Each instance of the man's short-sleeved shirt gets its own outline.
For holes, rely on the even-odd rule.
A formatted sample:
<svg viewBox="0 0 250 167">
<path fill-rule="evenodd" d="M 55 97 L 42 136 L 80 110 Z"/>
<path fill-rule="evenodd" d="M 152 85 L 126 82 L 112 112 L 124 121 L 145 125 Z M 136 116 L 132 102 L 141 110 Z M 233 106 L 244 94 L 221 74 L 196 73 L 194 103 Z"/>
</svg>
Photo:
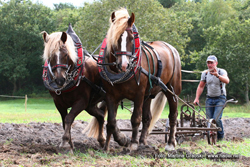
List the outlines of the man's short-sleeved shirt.
<svg viewBox="0 0 250 167">
<path fill-rule="evenodd" d="M 225 89 L 226 84 L 222 82 L 215 76 L 211 74 L 210 73 L 208 70 L 204 70 L 206 71 L 202 72 L 201 77 L 201 81 L 202 81 L 206 82 L 207 88 L 207 95 L 210 97 L 216 97 L 222 95 L 222 94 L 226 96 L 226 87 Z M 227 74 L 226 70 L 219 68 L 217 68 L 217 71 L 219 75 L 223 75 Z M 222 92 L 221 89 L 221 84 L 222 86 Z"/>
</svg>

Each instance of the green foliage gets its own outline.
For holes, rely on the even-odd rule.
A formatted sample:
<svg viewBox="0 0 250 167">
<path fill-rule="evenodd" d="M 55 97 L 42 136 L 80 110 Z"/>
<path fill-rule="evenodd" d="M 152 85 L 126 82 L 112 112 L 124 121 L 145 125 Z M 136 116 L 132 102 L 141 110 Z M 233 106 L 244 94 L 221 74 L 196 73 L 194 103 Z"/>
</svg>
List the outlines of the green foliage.
<svg viewBox="0 0 250 167">
<path fill-rule="evenodd" d="M 203 1 L 201 10 L 202 24 L 201 26 L 204 28 L 212 27 L 221 23 L 221 22 L 230 18 L 235 18 L 233 17 L 237 16 L 237 12 L 231 7 L 230 1 L 219 0 L 215 0 L 211 1 L 208 0 L 207 2 L 205 1 Z"/>
<path fill-rule="evenodd" d="M 74 26 L 76 22 L 80 20 L 81 10 L 79 9 L 73 8 L 64 8 L 62 9 L 53 11 L 53 16 L 54 24 L 58 26 L 57 27 L 56 31 L 66 31 L 68 28 L 69 23 L 71 23 L 73 27 Z M 52 33 L 51 31 L 50 33 Z"/>
<path fill-rule="evenodd" d="M 176 3 L 184 1 L 185 0 L 158 0 L 163 6 L 165 8 L 170 8 Z"/>
<path fill-rule="evenodd" d="M 249 41 L 250 0 L 191 0 L 173 0 L 169 1 L 163 0 L 100 0 L 89 3 L 85 3 L 83 8 L 77 8 L 69 3 L 64 3 L 54 4 L 55 9 L 53 10 L 39 3 L 32 3 L 31 0 L 11 0 L 7 2 L 0 0 L 0 60 L 1 64 L 0 69 L 0 94 L 26 94 L 31 93 L 38 94 L 45 91 L 41 78 L 42 71 L 41 67 L 43 63 L 41 58 L 43 47 L 43 43 L 40 32 L 45 30 L 49 33 L 57 31 L 66 31 L 69 23 L 71 23 L 85 46 L 89 52 L 94 51 L 104 38 L 109 26 L 109 18 L 112 12 L 122 7 L 126 7 L 130 13 L 135 13 L 135 24 L 139 31 L 140 37 L 145 41 L 163 40 L 171 44 L 181 53 L 182 69 L 193 71 L 206 69 L 205 59 L 210 54 L 215 54 L 219 59 L 219 67 L 225 68 L 229 72 L 230 83 L 227 87 L 229 97 L 237 98 L 241 102 L 249 102 L 249 96 Z M 189 95 L 194 96 L 196 91 L 197 83 L 183 83 L 182 97 Z M 200 74 L 189 74 L 183 73 L 183 79 L 200 79 Z"/>
<path fill-rule="evenodd" d="M 164 9 L 157 1 L 147 0 L 140 0 L 136 1 L 130 0 L 102 0 L 100 1 L 96 1 L 91 4 L 86 4 L 82 11 L 83 15 L 77 23 L 75 27 L 75 30 L 82 40 L 83 44 L 87 49 L 88 51 L 92 51 L 102 42 L 109 27 L 109 19 L 112 12 L 122 7 L 126 7 L 130 13 L 134 12 L 135 16 L 135 24 L 138 29 L 140 37 L 143 39 L 141 40 L 150 41 L 159 40 L 166 41 L 171 44 L 177 48 L 179 52 L 184 53 L 184 48 L 186 43 L 189 39 L 187 35 L 188 31 L 192 26 L 190 24 L 190 20 L 184 15 L 181 16 L 176 14 L 171 10 Z"/>
<path fill-rule="evenodd" d="M 60 3 L 58 4 L 53 4 L 55 8 L 56 12 L 57 11 L 65 9 L 75 9 L 74 5 L 70 3 Z"/>
<path fill-rule="evenodd" d="M 227 87 L 229 97 L 240 99 L 242 101 L 249 102 L 249 78 L 249 56 L 246 54 L 249 53 L 248 47 L 249 45 L 248 37 L 249 38 L 247 23 L 248 23 L 247 17 L 248 6 L 246 2 L 244 3 L 240 1 L 233 0 L 229 1 L 217 0 L 212 1 L 204 1 L 201 3 L 194 3 L 190 2 L 192 5 L 192 10 L 187 10 L 192 17 L 194 28 L 188 33 L 191 39 L 186 48 L 186 52 L 188 55 L 185 60 L 185 69 L 192 68 L 189 70 L 194 70 L 196 64 L 196 68 L 201 71 L 207 68 L 205 62 L 207 55 L 213 54 L 217 56 L 219 60 L 219 64 L 218 66 L 227 70 L 230 78 L 230 83 Z M 188 3 L 185 3 L 186 8 L 182 6 L 179 8 L 184 9 L 189 7 Z"/>
<path fill-rule="evenodd" d="M 16 90 L 20 89 L 26 84 L 32 80 L 36 80 L 40 79 L 41 74 L 40 74 L 37 67 L 41 67 L 42 63 L 40 56 L 42 53 L 43 44 L 40 36 L 40 32 L 44 29 L 50 30 L 53 26 L 53 22 L 50 18 L 51 14 L 50 9 L 43 6 L 39 4 L 34 4 L 30 1 L 22 1 L 12 0 L 9 2 L 2 5 L 0 12 L 0 18 L 1 16 L 0 25 L 0 52 L 1 56 L 0 58 L 1 64 L 0 69 L 0 73 L 13 85 L 12 89 L 14 94 Z"/>
<path fill-rule="evenodd" d="M 245 86 L 250 84 L 249 77 L 250 79 L 250 72 L 249 68 L 250 58 L 249 52 L 250 54 L 250 37 L 249 33 L 250 27 L 250 20 L 245 20 L 241 21 L 237 19 L 231 19 L 223 21 L 222 24 L 215 27 L 211 27 L 206 30 L 205 33 L 206 38 L 209 40 L 209 48 L 213 48 L 213 50 L 220 50 L 219 56 L 222 67 L 226 68 L 228 72 L 231 77 L 233 85 L 229 88 L 234 91 L 235 94 L 237 92 L 243 94 L 250 89 Z M 237 87 L 233 86 L 234 85 L 238 85 Z M 247 102 L 247 97 L 245 97 L 245 98 Z"/>
</svg>

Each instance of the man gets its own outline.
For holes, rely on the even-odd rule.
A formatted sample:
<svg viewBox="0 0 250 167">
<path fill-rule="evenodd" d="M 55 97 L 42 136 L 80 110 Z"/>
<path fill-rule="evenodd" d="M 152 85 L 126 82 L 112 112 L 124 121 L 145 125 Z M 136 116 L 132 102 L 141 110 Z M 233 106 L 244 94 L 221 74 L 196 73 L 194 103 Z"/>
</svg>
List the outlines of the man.
<svg viewBox="0 0 250 167">
<path fill-rule="evenodd" d="M 207 119 L 214 119 L 218 118 L 216 121 L 216 125 L 222 129 L 222 131 L 218 131 L 217 135 L 217 139 L 218 141 L 223 139 L 224 135 L 223 125 L 221 119 L 223 111 L 220 113 L 226 101 L 226 90 L 225 85 L 229 83 L 229 79 L 226 70 L 217 67 L 218 64 L 217 57 L 213 55 L 209 55 L 207 59 L 207 64 L 208 70 L 205 70 L 201 75 L 201 80 L 197 88 L 196 95 L 194 102 L 195 105 L 199 104 L 199 99 L 204 89 L 205 85 L 207 85 L 206 111 Z"/>
</svg>

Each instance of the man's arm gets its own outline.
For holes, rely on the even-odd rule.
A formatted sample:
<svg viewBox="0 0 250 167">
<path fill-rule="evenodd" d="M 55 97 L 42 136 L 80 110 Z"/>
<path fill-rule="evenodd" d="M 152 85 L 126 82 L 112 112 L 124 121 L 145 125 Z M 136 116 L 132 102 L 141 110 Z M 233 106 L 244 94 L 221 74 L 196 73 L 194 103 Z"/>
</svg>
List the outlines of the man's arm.
<svg viewBox="0 0 250 167">
<path fill-rule="evenodd" d="M 196 93 L 196 97 L 193 103 L 194 103 L 196 106 L 198 102 L 199 105 L 199 99 L 204 89 L 206 82 L 204 81 L 200 81 L 199 85 L 198 85 Z"/>
<path fill-rule="evenodd" d="M 220 81 L 224 83 L 228 84 L 229 82 L 230 81 L 228 76 L 226 75 L 228 74 L 223 74 L 225 75 L 218 75 L 217 78 L 219 78 Z"/>
<path fill-rule="evenodd" d="M 223 74 L 224 75 L 219 75 L 216 69 L 215 68 L 213 72 L 210 72 L 210 73 L 218 78 L 219 78 L 220 81 L 224 83 L 228 84 L 229 82 L 230 81 L 228 76 L 227 73 Z"/>
</svg>

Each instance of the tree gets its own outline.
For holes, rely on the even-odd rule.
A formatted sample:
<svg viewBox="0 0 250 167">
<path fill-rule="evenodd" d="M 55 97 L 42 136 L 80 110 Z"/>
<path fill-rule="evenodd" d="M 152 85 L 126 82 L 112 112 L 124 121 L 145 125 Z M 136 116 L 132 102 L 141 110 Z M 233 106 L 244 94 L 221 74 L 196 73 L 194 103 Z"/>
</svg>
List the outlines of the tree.
<svg viewBox="0 0 250 167">
<path fill-rule="evenodd" d="M 223 21 L 234 17 L 237 16 L 237 11 L 234 9 L 233 8 L 230 1 L 219 0 L 215 0 L 211 1 L 208 0 L 203 2 L 201 6 L 201 13 L 202 23 L 201 27 L 204 28 L 212 27 L 217 25 L 221 23 Z"/>
<path fill-rule="evenodd" d="M 230 85 L 230 89 L 234 90 L 236 95 L 242 94 L 245 98 L 245 102 L 249 104 L 249 100 L 250 70 L 249 63 L 250 65 L 250 37 L 249 33 L 250 27 L 250 19 L 241 21 L 237 18 L 223 21 L 222 24 L 217 26 L 213 28 L 211 27 L 205 31 L 206 38 L 209 40 L 209 48 L 213 48 L 213 50 L 218 50 L 220 51 L 219 55 L 221 60 L 220 64 L 225 68 L 226 68 L 228 72 L 231 77 L 232 84 Z"/>
<path fill-rule="evenodd" d="M 185 18 L 190 20 L 192 25 L 192 29 L 191 27 L 188 32 L 188 36 L 190 40 L 184 47 L 185 51 L 185 55 L 182 55 L 182 69 L 192 71 L 196 69 L 196 62 L 192 61 L 192 54 L 191 56 L 189 52 L 200 51 L 205 47 L 206 42 L 203 36 L 203 30 L 200 26 L 201 20 L 202 22 L 200 15 L 201 4 L 200 3 L 196 3 L 193 1 L 187 1 L 189 2 L 185 2 L 177 3 L 172 7 L 168 10 L 172 10 L 178 17 L 182 17 L 185 16 Z M 182 82 L 182 87 L 183 87 L 181 95 L 185 96 L 189 95 L 191 101 L 195 98 L 196 89 L 198 85 L 198 83 L 188 82 Z M 188 73 L 182 72 L 182 76 L 183 80 L 197 80 L 200 76 L 200 74 L 197 78 L 197 75 Z"/>
<path fill-rule="evenodd" d="M 72 10 L 76 8 L 73 4 L 69 3 L 60 3 L 58 4 L 53 4 L 55 8 L 56 12 L 57 11 L 64 9 L 71 9 Z"/>
<path fill-rule="evenodd" d="M 227 87 L 228 95 L 242 100 L 244 96 L 244 102 L 249 103 L 249 39 L 249 21 L 244 13 L 246 13 L 247 9 L 242 7 L 246 4 L 238 1 L 226 1 L 216 0 L 211 2 L 202 4 L 202 9 L 201 24 L 204 39 L 206 40 L 206 44 L 202 50 L 197 52 L 195 51 L 191 53 L 192 61 L 197 63 L 196 67 L 200 70 L 203 70 L 207 68 L 205 62 L 207 55 L 213 54 L 217 56 L 219 60 L 219 67 L 224 68 L 229 72 L 230 83 Z M 217 6 L 219 3 L 219 8 L 215 9 Z"/>
<path fill-rule="evenodd" d="M 81 9 L 73 8 L 61 8 L 57 10 L 54 10 L 53 12 L 53 16 L 54 24 L 56 25 L 57 29 L 57 31 L 66 31 L 68 27 L 69 23 L 71 23 L 73 27 L 77 21 L 79 21 L 81 13 Z"/>
<path fill-rule="evenodd" d="M 182 1 L 184 0 L 158 0 L 163 6 L 165 8 L 170 8 L 176 4 L 177 3 Z"/>
<path fill-rule="evenodd" d="M 121 7 L 126 7 L 130 13 L 134 12 L 135 16 L 135 24 L 139 32 L 141 39 L 145 41 L 149 41 L 160 40 L 165 41 L 173 45 L 180 53 L 184 53 L 184 47 L 189 40 L 187 35 L 188 31 L 192 27 L 190 24 L 190 20 L 184 16 L 180 17 L 170 10 L 164 9 L 158 1 L 146 0 L 140 0 L 136 1 L 132 0 L 99 0 L 101 1 L 96 1 L 91 4 L 85 4 L 80 20 L 75 24 L 75 30 L 80 37 L 84 45 L 88 51 L 92 51 L 101 43 L 104 38 L 109 26 L 109 19 L 111 14 L 115 9 L 119 9 Z"/>
<path fill-rule="evenodd" d="M 16 91 L 21 89 L 25 84 L 27 89 L 28 89 L 36 84 L 33 84 L 41 81 L 42 61 L 41 57 L 43 48 L 43 44 L 40 33 L 41 31 L 46 30 L 52 31 L 53 24 L 53 20 L 51 18 L 51 10 L 48 8 L 40 4 L 34 4 L 30 1 L 16 0 L 12 0 L 7 3 L 3 3 L 3 6 L 1 7 L 0 14 L 1 19 L 0 22 L 0 56 L 1 54 L 0 60 L 1 64 L 0 69 L 0 74 L 13 85 L 12 90 L 12 94 L 15 94 Z"/>
</svg>

